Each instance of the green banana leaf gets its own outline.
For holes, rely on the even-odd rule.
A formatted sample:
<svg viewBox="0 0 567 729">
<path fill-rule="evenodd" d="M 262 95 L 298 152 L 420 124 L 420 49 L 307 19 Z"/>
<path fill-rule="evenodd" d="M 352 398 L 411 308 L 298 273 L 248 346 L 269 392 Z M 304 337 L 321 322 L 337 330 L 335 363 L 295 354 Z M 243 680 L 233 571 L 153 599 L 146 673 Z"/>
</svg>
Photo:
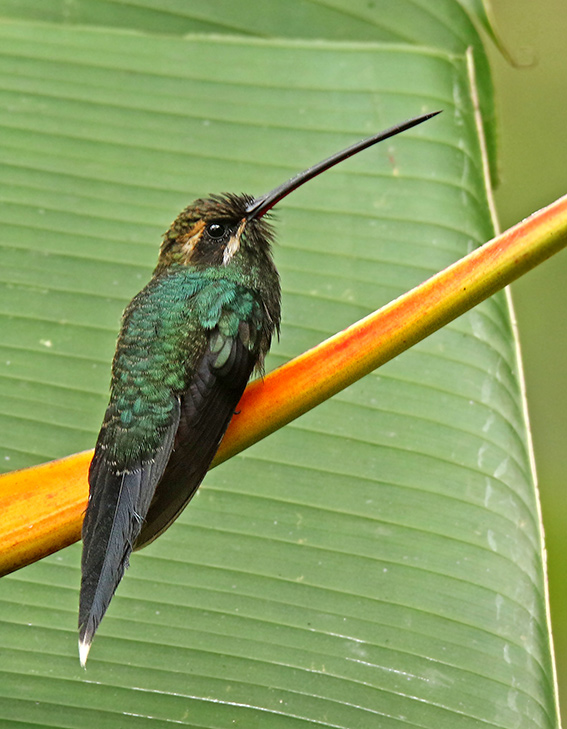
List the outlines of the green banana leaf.
<svg viewBox="0 0 567 729">
<path fill-rule="evenodd" d="M 86 673 L 79 668 L 75 650 L 80 548 L 76 545 L 3 579 L 0 594 L 0 715 L 3 727 L 264 727 L 288 729 L 303 727 L 554 727 L 558 723 L 546 602 L 541 531 L 516 343 L 505 294 L 500 294 L 335 398 L 208 474 L 199 494 L 175 525 L 150 547 L 135 555 L 95 640 Z M 405 3 L 392 36 L 380 35 L 360 8 L 358 32 L 341 26 L 347 4 L 290 3 L 280 28 L 275 13 L 243 15 L 246 3 L 203 4 L 212 14 L 187 37 L 165 36 L 152 4 L 76 3 L 85 13 L 76 22 L 130 27 L 140 32 L 65 24 L 38 3 L 1 4 L 0 13 L 21 9 L 20 19 L 0 25 L 0 465 L 10 471 L 92 446 L 106 405 L 109 370 L 121 309 L 150 276 L 161 234 L 178 211 L 196 196 L 228 190 L 261 194 L 301 169 L 358 139 L 412 115 L 442 107 L 443 115 L 348 162 L 294 193 L 278 207 L 276 260 L 282 277 L 284 312 L 281 342 L 274 346 L 266 367 L 273 368 L 402 293 L 492 236 L 487 167 L 472 99 L 492 109 L 492 93 L 475 27 L 458 3 L 445 1 L 425 25 L 419 3 Z M 162 5 L 173 19 L 198 3 Z M 475 47 L 477 88 L 464 49 Z M 226 32 L 255 36 L 280 34 L 280 39 L 227 36 Z"/>
<path fill-rule="evenodd" d="M 493 30 L 489 0 L 483 0 L 405 0 L 394 2 L 386 0 L 328 0 L 324 3 L 314 0 L 249 0 L 238 2 L 229 0 L 71 0 L 0 0 L 0 17 L 32 19 L 57 22 L 66 25 L 82 25 L 134 29 L 145 33 L 183 35 L 192 33 L 294 38 L 415 44 L 462 55 L 470 47 L 475 49 L 476 74 L 482 87 L 480 102 L 493 179 L 496 175 L 496 143 L 495 116 L 491 77 L 487 57 L 475 25 L 480 25 L 494 41 L 499 42 Z"/>
</svg>

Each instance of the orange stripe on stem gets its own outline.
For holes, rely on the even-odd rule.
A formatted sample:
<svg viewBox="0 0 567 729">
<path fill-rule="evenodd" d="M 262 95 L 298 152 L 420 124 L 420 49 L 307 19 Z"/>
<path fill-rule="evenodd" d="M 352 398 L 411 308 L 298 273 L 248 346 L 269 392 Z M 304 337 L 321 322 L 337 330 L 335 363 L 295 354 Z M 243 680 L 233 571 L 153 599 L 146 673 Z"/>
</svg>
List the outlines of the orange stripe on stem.
<svg viewBox="0 0 567 729">
<path fill-rule="evenodd" d="M 0 476 L 0 512 L 2 516 L 2 527 L 0 535 L 0 575 L 16 570 L 79 540 L 82 522 L 88 495 L 87 473 L 93 451 L 86 451 L 58 460 L 49 462 L 36 467 L 16 471 Z"/>
</svg>

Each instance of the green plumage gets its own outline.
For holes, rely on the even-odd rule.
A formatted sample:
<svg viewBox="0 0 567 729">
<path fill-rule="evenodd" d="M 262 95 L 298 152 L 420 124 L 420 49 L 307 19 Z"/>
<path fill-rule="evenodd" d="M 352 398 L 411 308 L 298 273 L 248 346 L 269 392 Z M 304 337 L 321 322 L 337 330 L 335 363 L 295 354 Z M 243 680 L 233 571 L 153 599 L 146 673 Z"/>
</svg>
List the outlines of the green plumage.
<svg viewBox="0 0 567 729">
<path fill-rule="evenodd" d="M 126 467 L 137 459 L 147 458 L 159 445 L 162 431 L 171 421 L 175 398 L 186 390 L 207 347 L 216 355 L 216 366 L 221 367 L 229 356 L 233 338 L 237 336 L 241 321 L 247 323 L 245 347 L 255 356 L 259 357 L 262 334 L 262 307 L 257 294 L 227 278 L 219 278 L 217 270 L 198 272 L 177 264 L 156 276 L 133 300 L 124 313 L 123 327 L 114 359 L 110 403 L 103 424 L 102 442 L 107 445 L 107 457 Z"/>
</svg>

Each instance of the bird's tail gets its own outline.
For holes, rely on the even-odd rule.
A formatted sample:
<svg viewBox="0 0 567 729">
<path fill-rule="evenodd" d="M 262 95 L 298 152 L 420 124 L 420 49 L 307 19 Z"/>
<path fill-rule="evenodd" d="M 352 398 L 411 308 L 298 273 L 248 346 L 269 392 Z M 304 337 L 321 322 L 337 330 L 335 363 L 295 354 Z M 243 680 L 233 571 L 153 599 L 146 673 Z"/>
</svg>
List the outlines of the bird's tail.
<svg viewBox="0 0 567 729">
<path fill-rule="evenodd" d="M 126 469 L 107 462 L 102 449 L 95 453 L 89 476 L 91 494 L 83 525 L 82 575 L 79 612 L 79 651 L 81 666 L 85 665 L 93 638 L 127 566 L 133 546 L 139 534 L 157 485 L 167 465 L 179 417 L 178 405 L 176 416 L 168 428 L 154 457 Z"/>
</svg>

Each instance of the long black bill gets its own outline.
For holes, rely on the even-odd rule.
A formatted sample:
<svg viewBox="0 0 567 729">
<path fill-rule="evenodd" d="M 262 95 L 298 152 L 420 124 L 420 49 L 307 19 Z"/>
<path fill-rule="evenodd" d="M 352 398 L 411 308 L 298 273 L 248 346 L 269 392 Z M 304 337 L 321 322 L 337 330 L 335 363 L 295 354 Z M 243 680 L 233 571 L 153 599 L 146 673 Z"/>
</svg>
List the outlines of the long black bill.
<svg viewBox="0 0 567 729">
<path fill-rule="evenodd" d="M 317 164 L 298 174 L 266 194 L 252 201 L 247 208 L 247 216 L 248 220 L 261 217 L 287 195 L 308 181 L 337 164 L 375 144 L 407 130 L 441 113 L 441 111 L 436 111 L 410 119 L 366 139 L 362 140 L 322 161 Z"/>
</svg>

